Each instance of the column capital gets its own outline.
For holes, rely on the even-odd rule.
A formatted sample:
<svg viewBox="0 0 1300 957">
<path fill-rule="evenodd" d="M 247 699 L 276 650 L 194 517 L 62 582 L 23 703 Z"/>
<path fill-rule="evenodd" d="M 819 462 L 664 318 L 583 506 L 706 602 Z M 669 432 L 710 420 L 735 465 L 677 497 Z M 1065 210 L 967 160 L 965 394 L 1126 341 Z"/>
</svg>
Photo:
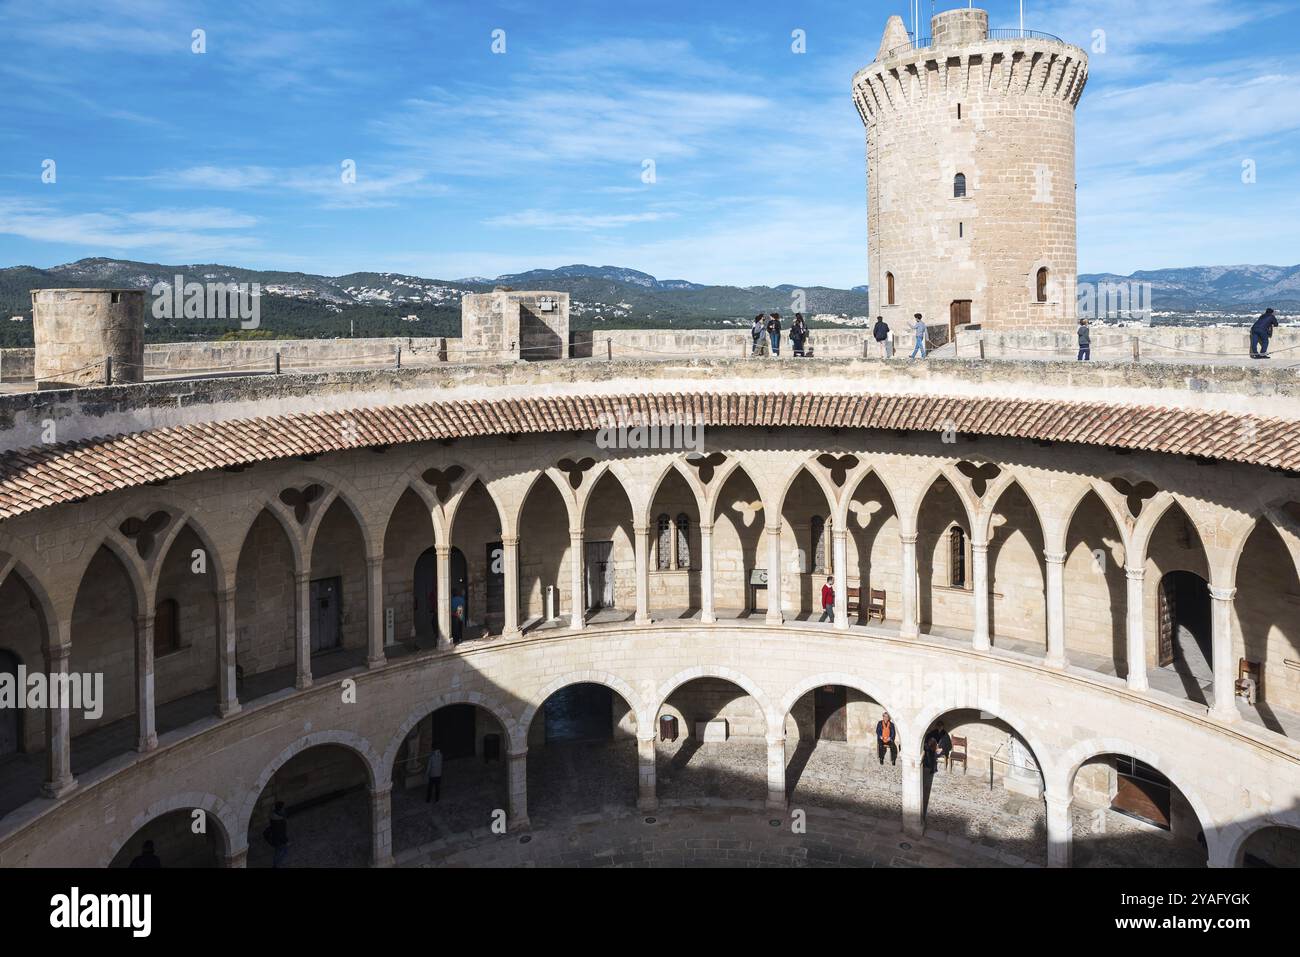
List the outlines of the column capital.
<svg viewBox="0 0 1300 957">
<path fill-rule="evenodd" d="M 452 549 L 451 545 L 447 543 L 435 543 L 434 547 L 436 556 L 440 559 L 445 559 L 449 557 Z"/>
<path fill-rule="evenodd" d="M 899 536 L 900 542 L 905 545 L 915 545 L 918 539 L 918 533 L 914 532 L 902 533 Z"/>
<path fill-rule="evenodd" d="M 295 571 L 294 575 L 295 583 L 300 587 L 311 583 L 311 571 Z"/>
<path fill-rule="evenodd" d="M 766 734 L 765 739 L 767 747 L 784 746 L 787 737 L 783 734 L 779 735 Z"/>
<path fill-rule="evenodd" d="M 633 524 L 634 536 L 641 537 L 648 537 L 650 533 L 650 526 L 647 524 Z"/>
<path fill-rule="evenodd" d="M 155 616 L 152 614 L 135 615 L 134 621 L 137 628 L 152 628 L 155 622 Z"/>
<path fill-rule="evenodd" d="M 986 541 L 979 542 L 972 540 L 970 546 L 974 554 L 987 554 L 990 546 L 988 542 Z"/>
<path fill-rule="evenodd" d="M 370 788 L 369 793 L 372 799 L 383 799 L 391 797 L 392 785 L 390 782 L 378 787 Z"/>
<path fill-rule="evenodd" d="M 572 541 L 582 541 L 585 537 L 585 529 L 581 527 L 574 528 L 570 527 L 570 537 Z"/>
<path fill-rule="evenodd" d="M 714 523 L 702 521 L 698 523 L 697 528 L 702 535 L 707 534 L 711 535 L 714 527 Z"/>
<path fill-rule="evenodd" d="M 644 736 L 638 732 L 637 739 L 639 743 L 648 743 L 653 744 L 657 739 L 657 734 L 653 729 L 650 733 Z"/>
<path fill-rule="evenodd" d="M 236 600 L 238 592 L 235 587 L 217 589 L 215 593 L 216 600 L 220 604 L 231 602 Z"/>
<path fill-rule="evenodd" d="M 48 645 L 44 650 L 46 659 L 50 662 L 56 662 L 68 660 L 71 656 L 71 644 Z"/>
<path fill-rule="evenodd" d="M 765 524 L 765 532 L 770 535 L 780 535 L 783 527 L 779 521 L 775 524 Z"/>
<path fill-rule="evenodd" d="M 1211 585 L 1208 590 L 1212 598 L 1216 600 L 1228 602 L 1234 599 L 1237 590 L 1235 586 L 1230 588 L 1222 588 Z"/>
<path fill-rule="evenodd" d="M 1143 581 L 1145 576 L 1145 568 L 1134 568 L 1125 566 L 1125 571 L 1127 579 L 1131 581 Z"/>
<path fill-rule="evenodd" d="M 1065 552 L 1058 552 L 1044 551 L 1043 555 L 1047 563 L 1060 565 L 1065 563 L 1067 556 Z"/>
<path fill-rule="evenodd" d="M 1062 795 L 1054 793 L 1049 791 L 1044 793 L 1044 800 L 1047 806 L 1058 811 L 1068 811 L 1072 804 L 1072 796 Z"/>
<path fill-rule="evenodd" d="M 847 541 L 848 529 L 842 525 L 834 525 L 832 528 L 832 535 L 833 539 L 843 539 Z"/>
<path fill-rule="evenodd" d="M 507 758 L 512 761 L 519 760 L 526 758 L 528 754 L 528 750 L 526 747 L 518 750 L 511 750 L 507 751 Z"/>
<path fill-rule="evenodd" d="M 512 536 L 504 536 L 500 539 L 503 547 L 518 547 L 520 539 L 518 535 Z"/>
<path fill-rule="evenodd" d="M 368 569 L 383 565 L 384 557 L 383 552 L 376 554 L 367 554 L 365 559 Z"/>
</svg>

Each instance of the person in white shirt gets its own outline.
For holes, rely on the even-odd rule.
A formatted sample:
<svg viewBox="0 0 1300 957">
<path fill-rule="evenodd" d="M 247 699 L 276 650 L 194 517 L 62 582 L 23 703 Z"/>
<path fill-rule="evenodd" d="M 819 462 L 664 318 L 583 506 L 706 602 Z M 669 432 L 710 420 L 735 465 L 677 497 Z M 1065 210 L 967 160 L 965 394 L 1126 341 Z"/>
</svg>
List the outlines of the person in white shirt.
<svg viewBox="0 0 1300 957">
<path fill-rule="evenodd" d="M 440 786 L 443 760 L 440 749 L 435 745 L 429 756 L 426 771 L 427 784 L 426 789 L 426 803 L 430 803 L 431 795 L 435 802 L 440 801 Z"/>
</svg>

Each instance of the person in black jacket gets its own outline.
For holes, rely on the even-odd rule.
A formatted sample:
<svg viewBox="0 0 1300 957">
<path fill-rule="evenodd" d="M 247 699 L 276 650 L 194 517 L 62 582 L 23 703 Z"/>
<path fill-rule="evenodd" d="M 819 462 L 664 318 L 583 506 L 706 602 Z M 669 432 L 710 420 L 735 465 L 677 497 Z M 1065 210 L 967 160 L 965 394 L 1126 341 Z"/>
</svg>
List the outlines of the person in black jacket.
<svg viewBox="0 0 1300 957">
<path fill-rule="evenodd" d="M 755 317 L 751 327 L 752 345 L 752 355 L 756 356 L 761 354 L 762 350 L 762 337 L 764 329 L 764 321 L 761 313 Z"/>
<path fill-rule="evenodd" d="M 952 741 L 942 722 L 938 722 L 927 736 L 927 751 L 931 750 L 928 746 L 933 743 L 935 760 L 944 759 L 952 750 Z"/>
<path fill-rule="evenodd" d="M 878 316 L 873 327 L 872 332 L 873 338 L 877 342 L 881 358 L 889 358 L 889 351 L 890 329 L 881 316 Z"/>
<path fill-rule="evenodd" d="M 264 838 L 274 849 L 273 867 L 278 868 L 284 865 L 287 861 L 289 841 L 287 831 L 287 817 L 284 802 L 277 801 L 270 817 L 270 821 L 264 832 Z"/>
<path fill-rule="evenodd" d="M 771 346 L 771 351 L 770 355 L 774 358 L 779 356 L 781 329 L 780 317 L 778 313 L 771 313 L 766 326 L 770 338 Z"/>
<path fill-rule="evenodd" d="M 809 333 L 803 317 L 801 313 L 796 313 L 794 322 L 790 329 L 789 336 L 794 357 L 805 357 L 804 345 Z"/>
<path fill-rule="evenodd" d="M 1250 331 L 1251 345 L 1251 358 L 1269 359 L 1268 346 L 1273 330 L 1278 324 L 1273 308 L 1269 307 L 1253 324 Z"/>
<path fill-rule="evenodd" d="M 888 712 L 884 712 L 876 725 L 875 731 L 877 739 L 879 764 L 883 765 L 885 753 L 890 752 L 891 765 L 895 765 L 898 747 L 898 732 L 897 725 L 892 720 Z"/>
</svg>

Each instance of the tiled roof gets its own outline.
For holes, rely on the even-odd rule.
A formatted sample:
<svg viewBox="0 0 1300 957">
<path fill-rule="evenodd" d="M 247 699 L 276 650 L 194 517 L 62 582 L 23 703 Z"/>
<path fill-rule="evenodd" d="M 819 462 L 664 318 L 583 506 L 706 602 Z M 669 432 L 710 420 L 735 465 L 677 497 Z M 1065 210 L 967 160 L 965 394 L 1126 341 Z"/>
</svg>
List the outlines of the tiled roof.
<svg viewBox="0 0 1300 957">
<path fill-rule="evenodd" d="M 699 392 L 435 402 L 202 423 L 30 448 L 0 455 L 0 519 L 129 487 L 223 467 L 331 451 L 458 437 L 596 429 L 616 415 L 686 415 L 706 426 L 797 426 L 940 431 L 1099 445 L 1243 462 L 1300 471 L 1300 429 L 1287 420 L 1179 408 L 1118 406 L 1104 403 L 931 396 Z"/>
</svg>

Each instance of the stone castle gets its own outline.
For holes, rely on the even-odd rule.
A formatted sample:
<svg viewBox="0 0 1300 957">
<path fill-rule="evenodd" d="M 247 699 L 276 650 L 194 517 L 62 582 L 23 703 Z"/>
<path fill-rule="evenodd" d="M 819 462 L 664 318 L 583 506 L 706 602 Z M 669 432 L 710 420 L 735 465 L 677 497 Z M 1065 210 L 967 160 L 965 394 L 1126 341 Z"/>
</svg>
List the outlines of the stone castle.
<svg viewBox="0 0 1300 957">
<path fill-rule="evenodd" d="M 460 339 L 142 345 L 142 307 L 122 290 L 52 290 L 37 296 L 37 355 L 0 358 L 0 866 L 125 866 L 151 841 L 166 866 L 261 866 L 274 860 L 264 835 L 276 801 L 288 808 L 292 865 L 802 863 L 1093 866 L 1300 864 L 1300 390 L 1289 369 L 1189 363 L 1176 343 L 1162 362 L 1137 362 L 1137 339 L 1091 363 L 958 357 L 918 363 L 868 357 L 861 332 L 814 330 L 814 359 L 751 359 L 745 331 L 576 333 L 564 293 L 498 291 L 466 298 Z M 973 324 L 1039 324 L 1036 271 L 1067 280 L 1074 272 L 1072 113 L 1087 67 L 1078 49 L 1038 37 L 990 38 L 982 10 L 940 14 L 927 46 L 890 21 L 877 61 L 854 80 L 872 157 L 872 288 L 895 291 L 887 313 L 947 315 L 952 302 L 969 302 Z M 691 425 L 691 444 L 601 441 L 610 429 Z M 21 675 L 101 694 L 37 702 Z M 134 378 L 76 379 L 107 356 Z M 805 837 L 768 823 L 797 809 L 808 813 Z M 427 775 L 444 760 L 436 803 Z"/>
</svg>

